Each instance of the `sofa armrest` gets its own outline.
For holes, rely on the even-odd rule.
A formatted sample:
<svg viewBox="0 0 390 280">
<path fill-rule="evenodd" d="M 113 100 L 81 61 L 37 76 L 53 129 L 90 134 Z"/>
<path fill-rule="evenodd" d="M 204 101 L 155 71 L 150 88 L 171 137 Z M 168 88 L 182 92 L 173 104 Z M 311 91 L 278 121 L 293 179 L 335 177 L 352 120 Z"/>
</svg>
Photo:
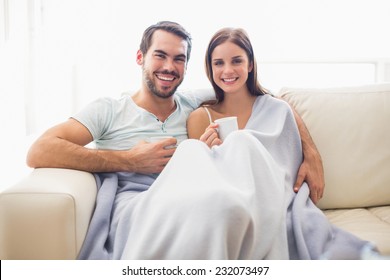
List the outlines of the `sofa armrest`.
<svg viewBox="0 0 390 280">
<path fill-rule="evenodd" d="M 66 169 L 46 168 L 35 169 L 20 182 L 7 188 L 0 193 L 0 259 L 76 259 L 85 237 L 95 205 L 97 190 L 96 184 L 93 174 L 86 172 Z"/>
</svg>

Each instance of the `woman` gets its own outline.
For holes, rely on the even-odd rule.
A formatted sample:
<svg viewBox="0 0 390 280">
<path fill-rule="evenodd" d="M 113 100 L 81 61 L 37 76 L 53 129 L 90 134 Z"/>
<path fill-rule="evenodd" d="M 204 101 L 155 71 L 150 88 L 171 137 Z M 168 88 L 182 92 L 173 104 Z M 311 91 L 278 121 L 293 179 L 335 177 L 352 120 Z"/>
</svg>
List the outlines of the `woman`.
<svg viewBox="0 0 390 280">
<path fill-rule="evenodd" d="M 219 138 L 216 129 L 217 125 L 213 123 L 213 120 L 230 116 L 237 116 L 239 129 L 244 129 L 252 113 L 252 109 L 257 97 L 267 94 L 266 90 L 261 87 L 257 78 L 257 66 L 252 47 L 248 37 L 244 30 L 240 29 L 225 28 L 216 33 L 211 40 L 207 50 L 205 63 L 207 75 L 216 93 L 216 100 L 207 102 L 191 114 L 187 122 L 187 126 L 189 138 L 199 139 L 211 146 L 223 143 Z"/>
<path fill-rule="evenodd" d="M 210 41 L 207 51 L 205 61 L 207 75 L 216 93 L 216 100 L 206 102 L 203 107 L 193 112 L 187 120 L 187 126 L 189 138 L 199 139 L 211 146 L 218 145 L 222 142 L 218 136 L 216 129 L 217 125 L 213 123 L 213 120 L 227 116 L 234 115 L 238 117 L 238 125 L 240 129 L 245 128 L 252 112 L 253 106 L 258 96 L 267 95 L 266 91 L 259 83 L 257 77 L 257 66 L 256 61 L 251 43 L 245 31 L 241 29 L 224 28 L 216 33 Z M 304 153 L 304 160 L 298 170 L 297 179 L 293 187 L 294 191 L 297 192 L 305 180 L 308 184 L 310 189 L 310 197 L 315 204 L 322 198 L 324 189 L 322 162 L 318 157 L 318 151 L 313 150 L 314 145 L 311 138 L 298 114 L 294 114 L 295 118 L 298 124 Z"/>
<path fill-rule="evenodd" d="M 207 162 L 212 162 L 216 172 L 227 179 L 223 182 L 213 180 L 217 177 L 210 173 L 206 174 L 207 170 L 198 172 L 199 167 L 192 169 L 200 178 L 202 174 L 209 179 L 208 186 L 223 185 L 222 189 L 243 202 L 247 207 L 244 211 L 250 218 L 250 231 L 245 233 L 245 251 L 244 258 L 278 259 L 316 259 L 320 258 L 341 259 L 358 259 L 364 247 L 374 250 L 369 243 L 359 239 L 354 236 L 331 225 L 321 210 L 316 207 L 310 199 L 308 187 L 305 183 L 296 195 L 293 191 L 293 187 L 298 168 L 302 161 L 302 147 L 293 112 L 287 103 L 271 96 L 258 84 L 255 56 L 248 36 L 243 29 L 223 28 L 212 37 L 207 50 L 205 60 L 207 75 L 216 93 L 216 99 L 205 103 L 190 115 L 187 122 L 188 137 L 199 139 L 211 148 Z M 230 134 L 224 141 L 223 146 L 217 131 L 218 126 L 213 120 L 231 116 L 237 116 L 239 130 Z M 198 151 L 192 148 L 193 157 L 196 158 Z M 204 165 L 207 160 L 199 159 L 200 165 Z M 238 221 L 242 220 L 241 215 Z"/>
</svg>

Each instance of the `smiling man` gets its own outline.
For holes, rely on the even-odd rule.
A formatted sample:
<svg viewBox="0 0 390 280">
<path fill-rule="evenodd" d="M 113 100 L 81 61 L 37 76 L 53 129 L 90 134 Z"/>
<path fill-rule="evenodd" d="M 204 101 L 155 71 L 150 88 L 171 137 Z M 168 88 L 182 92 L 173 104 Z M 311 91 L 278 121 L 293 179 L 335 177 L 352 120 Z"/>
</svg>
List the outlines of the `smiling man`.
<svg viewBox="0 0 390 280">
<path fill-rule="evenodd" d="M 183 80 L 187 64 L 188 48 L 188 42 L 184 41 L 180 42 L 180 38 L 175 35 L 163 30 L 157 30 L 154 34 L 153 39 L 154 37 L 153 43 L 148 47 L 141 45 L 141 49 L 137 52 L 137 63 L 142 66 L 143 74 L 144 88 L 145 87 L 158 97 L 165 98 L 171 97 L 176 91 Z M 147 50 L 150 48 L 149 53 Z"/>
<path fill-rule="evenodd" d="M 65 122 L 54 127 L 45 132 L 33 145 L 28 153 L 27 162 L 30 167 L 50 167 L 69 168 L 93 172 L 126 171 L 147 174 L 155 174 L 161 172 L 176 149 L 164 149 L 165 146 L 175 145 L 177 141 L 181 141 L 187 138 L 186 120 L 190 112 L 202 102 L 201 98 L 193 95 L 184 95 L 176 91 L 183 80 L 191 50 L 191 36 L 179 25 L 172 22 L 161 22 L 147 28 L 143 35 L 136 61 L 142 67 L 143 75 L 141 88 L 133 94 L 128 94 L 117 100 L 110 98 L 101 98 L 93 102 L 81 111 Z M 172 136 L 173 138 L 157 143 L 147 143 L 148 138 L 158 136 Z M 84 146 L 93 141 L 98 149 L 89 149 Z"/>
<path fill-rule="evenodd" d="M 147 48 L 141 45 L 141 49 L 137 52 L 137 63 L 142 66 L 143 76 L 142 88 L 132 97 L 135 103 L 139 106 L 146 109 L 151 113 L 157 116 L 160 121 L 165 121 L 168 117 L 176 108 L 176 102 L 172 97 L 183 80 L 187 64 L 187 56 L 188 42 L 173 34 L 163 30 L 158 30 L 154 32 L 152 44 Z"/>
</svg>

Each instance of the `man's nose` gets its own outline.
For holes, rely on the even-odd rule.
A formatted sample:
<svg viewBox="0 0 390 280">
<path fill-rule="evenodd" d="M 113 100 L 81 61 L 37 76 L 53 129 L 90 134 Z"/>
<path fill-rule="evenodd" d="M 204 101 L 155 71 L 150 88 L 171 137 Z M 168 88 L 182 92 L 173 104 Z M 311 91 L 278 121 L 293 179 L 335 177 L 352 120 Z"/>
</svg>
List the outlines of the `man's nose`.
<svg viewBox="0 0 390 280">
<path fill-rule="evenodd" d="M 164 66 L 165 70 L 171 71 L 174 70 L 175 66 L 174 68 L 174 61 L 171 59 L 166 59 L 164 63 Z"/>
</svg>

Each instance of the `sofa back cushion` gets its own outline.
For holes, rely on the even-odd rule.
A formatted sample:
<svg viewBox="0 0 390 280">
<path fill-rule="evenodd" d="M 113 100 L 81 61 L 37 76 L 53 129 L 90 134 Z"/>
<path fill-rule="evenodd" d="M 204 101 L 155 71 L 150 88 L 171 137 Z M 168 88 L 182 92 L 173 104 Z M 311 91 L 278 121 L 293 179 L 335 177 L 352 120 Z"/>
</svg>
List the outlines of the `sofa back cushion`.
<svg viewBox="0 0 390 280">
<path fill-rule="evenodd" d="M 280 95 L 293 106 L 303 119 L 322 157 L 324 166 L 325 184 L 324 198 L 317 205 L 322 209 L 365 207 L 390 204 L 390 84 L 378 84 L 357 87 L 314 89 L 286 88 L 281 89 Z"/>
</svg>

